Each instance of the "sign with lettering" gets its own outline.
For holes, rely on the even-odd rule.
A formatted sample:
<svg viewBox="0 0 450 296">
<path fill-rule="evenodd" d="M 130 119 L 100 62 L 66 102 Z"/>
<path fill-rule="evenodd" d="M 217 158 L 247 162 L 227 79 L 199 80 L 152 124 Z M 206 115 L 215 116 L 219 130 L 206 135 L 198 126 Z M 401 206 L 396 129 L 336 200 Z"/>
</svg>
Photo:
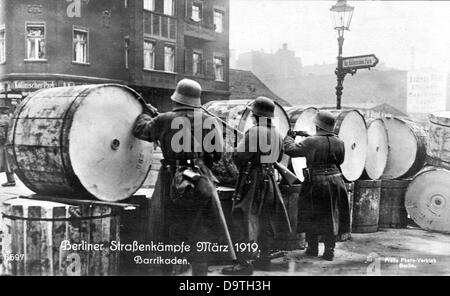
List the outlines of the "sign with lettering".
<svg viewBox="0 0 450 296">
<path fill-rule="evenodd" d="M 447 73 L 439 71 L 417 71 L 408 71 L 407 78 L 407 113 L 430 113 L 435 111 L 446 110 L 447 104 Z"/>
<path fill-rule="evenodd" d="M 57 86 L 57 85 L 56 81 L 40 80 L 19 80 L 15 81 L 12 81 L 11 85 L 11 89 L 39 89 L 52 88 Z"/>
<path fill-rule="evenodd" d="M 343 68 L 346 69 L 359 69 L 375 67 L 379 61 L 377 57 L 373 54 L 369 55 L 364 55 L 360 56 L 346 57 L 342 58 Z"/>
</svg>

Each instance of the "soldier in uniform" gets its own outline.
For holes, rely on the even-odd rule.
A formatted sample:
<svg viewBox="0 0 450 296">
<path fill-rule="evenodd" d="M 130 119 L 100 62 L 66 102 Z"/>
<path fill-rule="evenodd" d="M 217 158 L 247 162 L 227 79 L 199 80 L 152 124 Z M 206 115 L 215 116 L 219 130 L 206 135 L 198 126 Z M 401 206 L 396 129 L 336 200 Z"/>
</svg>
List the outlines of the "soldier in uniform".
<svg viewBox="0 0 450 296">
<path fill-rule="evenodd" d="M 308 245 L 306 254 L 310 256 L 318 256 L 318 249 L 319 235 L 323 238 L 325 246 L 323 258 L 329 261 L 333 261 L 336 236 L 344 233 L 349 232 L 350 224 L 349 204 L 344 181 L 339 167 L 344 162 L 344 142 L 333 133 L 335 121 L 334 115 L 327 111 L 319 111 L 315 119 L 316 135 L 308 137 L 299 143 L 294 142 L 295 132 L 289 131 L 284 140 L 285 153 L 292 157 L 306 157 L 307 167 L 304 171 L 305 181 L 302 185 L 299 202 L 298 227 L 298 232 L 305 232 Z"/>
<path fill-rule="evenodd" d="M 239 143 L 234 153 L 234 160 L 239 170 L 239 175 L 233 199 L 232 217 L 237 229 L 237 235 L 234 239 L 238 242 L 255 242 L 259 245 L 260 254 L 258 259 L 251 264 L 245 260 L 243 255 L 234 266 L 222 269 L 223 274 L 246 275 L 252 274 L 253 268 L 265 270 L 270 270 L 270 260 L 269 256 L 274 235 L 277 232 L 292 232 L 288 216 L 281 193 L 275 178 L 274 163 L 281 160 L 283 153 L 283 139 L 272 123 L 274 115 L 275 104 L 271 99 L 264 97 L 258 97 L 253 103 L 251 109 L 255 125 L 249 129 Z"/>
<path fill-rule="evenodd" d="M 7 141 L 7 134 L 10 118 L 10 107 L 0 107 L 0 151 L 1 155 L 0 157 L 3 161 L 0 163 L 1 171 L 4 171 L 6 174 L 7 182 L 1 185 L 4 187 L 16 185 L 14 174 L 9 162 L 7 151 L 5 146 Z"/>
<path fill-rule="evenodd" d="M 208 141 L 204 141 L 206 135 L 216 128 L 204 123 L 212 120 L 216 122 L 211 116 L 203 112 L 201 108 L 201 86 L 193 80 L 183 79 L 178 83 L 174 93 L 171 97 L 173 108 L 170 112 L 158 114 L 141 114 L 136 120 L 133 133 L 139 139 L 157 143 L 161 148 L 163 156 L 162 165 L 160 169 L 151 202 L 150 219 L 151 236 L 154 241 L 172 244 L 183 242 L 188 242 L 194 250 L 197 242 L 215 242 L 217 237 L 228 231 L 220 221 L 217 205 L 212 205 L 211 196 L 218 197 L 214 182 L 216 181 L 210 169 L 213 163 L 218 161 L 221 157 L 223 148 L 223 139 L 220 131 L 214 141 L 213 146 L 208 146 Z M 193 275 L 206 275 L 208 264 L 212 257 L 206 253 L 192 253 L 190 259 Z M 172 266 L 163 266 L 163 274 L 170 275 L 179 272 Z M 180 129 L 179 123 L 183 121 L 191 126 L 184 132 Z M 196 175 L 190 179 L 184 175 L 188 171 Z M 200 143 L 200 149 L 194 149 L 195 142 Z M 168 254 L 169 258 L 173 258 L 174 254 Z M 181 142 L 188 145 L 180 145 Z M 181 141 L 179 135 L 183 136 Z"/>
</svg>

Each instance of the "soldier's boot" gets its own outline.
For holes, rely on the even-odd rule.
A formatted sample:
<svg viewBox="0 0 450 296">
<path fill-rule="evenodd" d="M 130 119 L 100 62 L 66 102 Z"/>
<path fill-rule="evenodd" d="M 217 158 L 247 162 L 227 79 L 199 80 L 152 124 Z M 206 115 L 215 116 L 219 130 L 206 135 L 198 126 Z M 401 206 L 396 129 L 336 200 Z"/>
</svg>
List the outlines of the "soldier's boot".
<svg viewBox="0 0 450 296">
<path fill-rule="evenodd" d="M 325 236 L 324 240 L 325 248 L 324 253 L 322 258 L 328 261 L 333 261 L 334 257 L 334 250 L 336 243 L 335 244 L 335 239 L 333 235 L 327 235 L 329 236 Z"/>
<path fill-rule="evenodd" d="M 254 268 L 260 270 L 266 271 L 270 271 L 271 262 L 270 259 L 270 250 L 273 243 L 273 239 L 272 238 L 271 233 L 267 232 L 259 236 L 259 241 L 260 253 L 258 257 L 253 263 Z"/>
<path fill-rule="evenodd" d="M 235 260 L 233 266 L 223 268 L 221 272 L 225 275 L 252 275 L 253 273 L 253 268 L 252 264 L 251 264 L 246 261 L 241 259 L 242 260 L 237 259 L 239 260 Z"/>
<path fill-rule="evenodd" d="M 308 256 L 317 257 L 318 255 L 318 248 L 319 244 L 317 239 L 308 241 L 308 245 L 307 249 L 305 253 Z"/>
<path fill-rule="evenodd" d="M 323 254 L 322 258 L 328 261 L 333 261 L 334 257 L 334 248 L 325 248 L 324 254 Z"/>
</svg>

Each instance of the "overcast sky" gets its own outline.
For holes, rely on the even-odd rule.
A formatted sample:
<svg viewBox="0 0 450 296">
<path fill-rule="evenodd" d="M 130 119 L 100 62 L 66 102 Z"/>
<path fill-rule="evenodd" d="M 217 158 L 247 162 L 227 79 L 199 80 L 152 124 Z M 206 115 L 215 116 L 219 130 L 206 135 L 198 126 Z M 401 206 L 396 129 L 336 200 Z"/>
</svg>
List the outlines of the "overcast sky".
<svg viewBox="0 0 450 296">
<path fill-rule="evenodd" d="M 412 67 L 414 57 L 414 64 L 416 68 L 433 67 L 437 69 L 450 70 L 450 1 L 347 1 L 355 8 L 349 32 L 346 32 L 343 52 L 345 56 L 369 54 L 373 53 L 387 66 L 408 70 Z M 231 13 L 230 36 L 230 47 L 240 53 L 252 50 L 258 50 L 263 49 L 267 52 L 275 51 L 280 48 L 282 43 L 288 43 L 289 48 L 296 51 L 297 56 L 302 58 L 303 65 L 327 63 L 335 63 L 337 54 L 337 32 L 333 30 L 329 9 L 337 1 L 279 0 L 230 0 Z"/>
</svg>

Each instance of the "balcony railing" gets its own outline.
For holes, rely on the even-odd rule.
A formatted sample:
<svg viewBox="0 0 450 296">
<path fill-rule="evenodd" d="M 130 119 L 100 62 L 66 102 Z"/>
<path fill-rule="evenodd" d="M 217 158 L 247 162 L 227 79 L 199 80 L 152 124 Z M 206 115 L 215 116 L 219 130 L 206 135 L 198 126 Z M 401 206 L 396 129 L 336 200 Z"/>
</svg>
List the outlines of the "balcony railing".
<svg viewBox="0 0 450 296">
<path fill-rule="evenodd" d="M 209 24 L 202 22 L 196 22 L 186 18 L 185 23 L 185 35 L 209 41 L 216 41 L 215 26 L 214 24 Z"/>
<path fill-rule="evenodd" d="M 147 11 L 145 11 L 144 18 L 144 33 L 153 36 L 157 38 L 162 38 L 167 39 L 176 40 L 176 27 L 177 21 L 175 17 L 169 16 Z"/>
</svg>

